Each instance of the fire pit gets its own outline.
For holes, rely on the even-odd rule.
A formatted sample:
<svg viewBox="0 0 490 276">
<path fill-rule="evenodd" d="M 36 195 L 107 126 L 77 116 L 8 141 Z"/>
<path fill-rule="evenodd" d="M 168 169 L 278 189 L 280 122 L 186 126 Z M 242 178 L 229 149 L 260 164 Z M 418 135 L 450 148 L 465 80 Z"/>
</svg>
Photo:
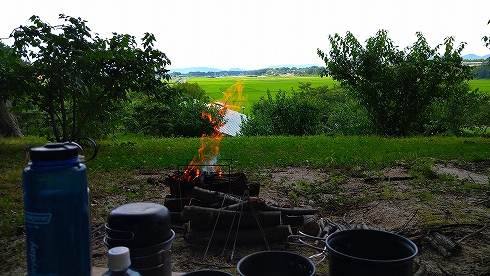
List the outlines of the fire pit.
<svg viewBox="0 0 490 276">
<path fill-rule="evenodd" d="M 260 182 L 249 182 L 244 173 L 231 173 L 231 165 L 223 165 L 227 173 L 223 173 L 222 169 L 211 172 L 201 168 L 206 165 L 194 165 L 191 171 L 188 165 L 184 171 L 181 167 L 177 172 L 165 179 L 163 183 L 170 187 L 171 193 L 166 196 L 164 205 L 170 210 L 173 223 L 182 223 L 184 230 L 184 238 L 188 243 L 201 244 L 208 244 L 212 243 L 225 245 L 229 242 L 233 244 L 245 244 L 277 242 L 284 242 L 292 232 L 291 226 L 299 226 L 303 224 L 303 215 L 314 215 L 319 210 L 312 208 L 296 208 L 274 205 L 259 198 Z"/>
<path fill-rule="evenodd" d="M 188 196 L 194 187 L 198 187 L 213 191 L 217 191 L 229 194 L 240 196 L 247 190 L 250 196 L 254 196 L 258 195 L 260 185 L 255 182 L 249 182 L 245 174 L 243 173 L 231 173 L 231 164 L 219 165 L 212 165 L 219 168 L 211 171 L 206 169 L 210 165 L 198 164 L 194 164 L 193 166 L 185 165 L 179 165 L 176 173 L 164 180 L 164 184 L 170 187 L 171 196 L 180 198 Z M 227 168 L 226 173 L 222 171 L 221 167 Z"/>
<path fill-rule="evenodd" d="M 212 241 L 227 244 L 231 237 L 233 244 L 263 242 L 269 247 L 268 242 L 273 241 L 286 241 L 288 236 L 292 234 L 291 225 L 282 223 L 286 221 L 296 221 L 290 217 L 302 218 L 306 214 L 315 214 L 318 210 L 311 208 L 304 210 L 269 205 L 258 198 L 260 184 L 248 181 L 245 173 L 231 173 L 231 158 L 228 165 L 218 165 L 220 142 L 224 134 L 222 130 L 225 121 L 220 119 L 224 116 L 229 108 L 237 108 L 232 102 L 241 99 L 241 93 L 242 85 L 233 90 L 223 92 L 225 97 L 218 102 L 214 102 L 210 105 L 217 108 L 218 114 L 213 114 L 203 111 L 202 117 L 208 120 L 213 125 L 214 133 L 210 135 L 205 134 L 201 135 L 201 146 L 194 157 L 188 165 L 180 166 L 175 174 L 164 180 L 164 184 L 170 187 L 170 195 L 166 196 L 164 205 L 169 209 L 172 223 L 183 223 L 184 239 L 190 243 L 201 243 L 210 245 Z M 227 167 L 227 173 L 223 173 L 222 166 Z M 233 95 L 238 92 L 238 98 Z"/>
</svg>

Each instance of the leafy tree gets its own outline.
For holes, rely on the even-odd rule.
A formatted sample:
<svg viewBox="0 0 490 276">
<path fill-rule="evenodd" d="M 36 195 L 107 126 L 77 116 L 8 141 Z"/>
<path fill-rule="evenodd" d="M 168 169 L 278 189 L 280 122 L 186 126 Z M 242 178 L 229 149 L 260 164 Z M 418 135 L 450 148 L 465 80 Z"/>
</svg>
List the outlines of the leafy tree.
<svg viewBox="0 0 490 276">
<path fill-rule="evenodd" d="M 476 94 L 477 100 L 471 101 L 474 105 L 470 107 L 471 111 L 468 112 L 469 116 L 468 120 L 470 123 L 465 126 L 471 131 L 472 131 L 476 134 L 486 134 L 487 130 L 490 125 L 490 95 L 475 90 L 472 93 Z"/>
<path fill-rule="evenodd" d="M 124 122 L 125 130 L 131 133 L 140 133 L 146 135 L 167 136 L 171 136 L 172 132 L 173 132 L 170 117 L 170 106 L 159 101 L 156 101 L 146 96 L 131 104 L 129 108 L 128 115 Z"/>
<path fill-rule="evenodd" d="M 13 46 L 19 56 L 28 62 L 30 73 L 25 79 L 29 88 L 24 90 L 30 103 L 36 106 L 42 111 L 46 112 L 54 137 L 58 141 L 74 140 L 82 134 L 89 135 L 94 132 L 89 127 L 97 126 L 102 127 L 110 118 L 119 103 L 129 100 L 128 91 L 144 91 L 148 96 L 160 99 L 166 99 L 171 91 L 165 81 L 170 79 L 165 66 L 171 63 L 164 53 L 154 48 L 155 36 L 147 32 L 142 39 L 142 48 L 139 48 L 133 36 L 114 33 L 110 39 L 103 39 L 91 32 L 84 20 L 60 14 L 59 18 L 64 20 L 64 24 L 53 26 L 44 22 L 37 16 L 31 16 L 32 26 L 21 26 L 13 31 L 11 35 L 15 40 Z"/>
<path fill-rule="evenodd" d="M 454 48 L 454 40 L 451 36 L 445 40 L 443 44 L 431 49 L 421 33 L 417 33 L 417 41 L 411 46 L 402 51 L 388 37 L 388 31 L 380 30 L 375 36 L 368 39 L 364 48 L 351 33 L 347 32 L 345 39 L 337 34 L 328 37 L 331 47 L 328 56 L 318 48 L 318 54 L 324 61 L 326 65 L 323 75 L 329 75 L 340 82 L 342 86 L 352 92 L 355 98 L 365 109 L 377 134 L 399 136 L 420 132 L 420 124 L 424 121 L 423 114 L 436 98 L 445 101 L 454 98 L 454 93 L 465 93 L 469 90 L 463 91 L 460 86 L 471 78 L 471 72 L 469 67 L 463 65 L 460 54 L 464 47 L 464 43 Z M 438 51 L 442 45 L 445 52 L 439 56 Z"/>
<path fill-rule="evenodd" d="M 172 113 L 172 117 L 174 136 L 185 137 L 199 137 L 204 134 L 209 135 L 214 132 L 214 127 L 218 122 L 211 122 L 205 117 L 202 116 L 203 112 L 210 114 L 212 114 L 211 118 L 219 120 L 220 122 L 224 120 L 223 116 L 219 116 L 217 106 L 210 106 L 205 102 L 198 100 L 188 100 L 182 102 L 175 106 Z"/>
<path fill-rule="evenodd" d="M 331 135 L 356 135 L 371 134 L 367 117 L 364 111 L 345 89 L 337 86 L 330 88 L 326 85 L 317 87 L 312 87 L 310 82 L 299 82 L 298 90 L 291 93 L 280 91 L 274 99 L 268 90 L 267 98 L 263 97 L 256 103 L 252 106 L 251 115 L 242 125 L 242 134 L 247 135 L 312 135 L 324 133 Z"/>
<path fill-rule="evenodd" d="M 490 58 L 485 61 L 477 68 L 474 70 L 474 74 L 476 79 L 490 79 Z M 482 39 L 484 43 L 484 45 L 488 48 L 490 48 L 490 37 L 488 36 L 484 36 Z M 490 26 L 490 19 L 487 24 L 489 24 Z"/>
<path fill-rule="evenodd" d="M 0 135 L 7 136 L 14 136 L 21 137 L 24 135 L 30 135 L 47 134 L 46 129 L 43 125 L 42 119 L 46 116 L 40 111 L 27 101 L 27 104 L 21 104 L 26 102 L 24 95 L 24 91 L 28 90 L 30 85 L 25 81 L 31 73 L 29 64 L 21 59 L 19 55 L 17 55 L 12 47 L 6 45 L 0 41 Z"/>
<path fill-rule="evenodd" d="M 196 83 L 181 82 L 173 85 L 172 87 L 175 91 L 175 93 L 177 100 L 181 101 L 190 99 L 201 100 L 199 101 L 209 102 L 210 100 L 209 96 L 207 95 L 205 90 Z"/>
</svg>

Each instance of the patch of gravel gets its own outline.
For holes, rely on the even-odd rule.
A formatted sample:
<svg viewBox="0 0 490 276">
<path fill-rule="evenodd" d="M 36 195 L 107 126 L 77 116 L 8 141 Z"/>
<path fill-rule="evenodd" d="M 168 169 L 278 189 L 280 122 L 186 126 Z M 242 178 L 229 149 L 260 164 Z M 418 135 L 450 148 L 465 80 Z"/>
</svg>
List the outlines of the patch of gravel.
<svg viewBox="0 0 490 276">
<path fill-rule="evenodd" d="M 448 174 L 453 176 L 460 180 L 464 180 L 480 184 L 489 184 L 489 176 L 478 172 L 474 172 L 466 169 L 455 166 L 451 164 L 438 164 L 435 166 L 435 170 L 438 175 L 444 174 Z"/>
</svg>

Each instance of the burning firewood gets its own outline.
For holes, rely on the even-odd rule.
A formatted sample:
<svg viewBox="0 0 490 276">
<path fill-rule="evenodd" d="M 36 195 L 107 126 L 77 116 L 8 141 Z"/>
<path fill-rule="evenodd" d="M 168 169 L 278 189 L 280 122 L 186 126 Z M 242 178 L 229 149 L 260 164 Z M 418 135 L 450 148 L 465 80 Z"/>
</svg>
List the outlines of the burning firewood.
<svg viewBox="0 0 490 276">
<path fill-rule="evenodd" d="M 248 193 L 253 196 L 259 193 L 260 184 L 256 182 L 248 182 L 245 174 L 241 173 L 230 174 L 212 173 L 206 174 L 193 178 L 186 177 L 183 172 L 178 172 L 163 181 L 163 184 L 170 187 L 171 195 L 177 197 L 183 197 L 187 196 L 192 192 L 194 187 L 198 187 L 213 191 L 217 191 L 229 194 L 242 195 L 245 190 L 248 190 Z"/>
<path fill-rule="evenodd" d="M 164 184 L 170 187 L 171 194 L 167 196 L 164 204 L 171 212 L 172 222 L 184 222 L 185 240 L 190 243 L 204 243 L 211 236 L 210 231 L 218 236 L 220 241 L 230 235 L 230 231 L 238 231 L 238 237 L 247 243 L 263 242 L 264 235 L 268 242 L 285 241 L 292 232 L 290 223 L 294 222 L 294 226 L 302 226 L 308 228 L 314 227 L 315 216 L 319 209 L 310 207 L 300 208 L 277 206 L 266 202 L 258 197 L 260 184 L 256 182 L 249 182 L 244 174 L 222 174 L 221 170 L 211 173 L 201 173 L 196 170 L 186 170 L 186 172 L 176 174 L 164 180 Z"/>
<path fill-rule="evenodd" d="M 313 215 L 317 213 L 319 209 L 310 207 L 306 208 L 287 208 L 269 205 L 259 198 L 251 196 L 245 200 L 239 197 L 216 191 L 212 191 L 204 189 L 196 186 L 190 194 L 192 197 L 209 203 L 211 207 L 212 206 L 218 208 L 223 208 L 227 210 L 234 210 L 243 206 L 243 210 L 251 210 L 252 208 L 256 210 L 267 211 L 280 211 L 284 215 L 298 216 L 309 215 Z"/>
</svg>

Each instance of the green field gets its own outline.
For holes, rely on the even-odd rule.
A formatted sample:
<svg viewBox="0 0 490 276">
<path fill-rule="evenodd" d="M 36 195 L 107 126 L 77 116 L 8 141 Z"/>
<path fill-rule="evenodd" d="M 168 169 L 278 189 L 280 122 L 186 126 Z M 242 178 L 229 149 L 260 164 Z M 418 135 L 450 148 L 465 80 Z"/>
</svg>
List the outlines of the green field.
<svg viewBox="0 0 490 276">
<path fill-rule="evenodd" d="M 470 86 L 472 89 L 479 88 L 479 91 L 483 92 L 487 94 L 490 94 L 490 80 L 488 79 L 484 79 L 486 80 L 472 80 L 469 82 Z"/>
<path fill-rule="evenodd" d="M 246 106 L 245 113 L 246 113 L 250 110 L 251 106 L 261 98 L 259 97 L 266 96 L 267 89 L 274 95 L 280 90 L 285 91 L 298 90 L 299 82 L 310 82 L 314 88 L 324 85 L 331 87 L 338 83 L 331 78 L 327 77 L 322 78 L 318 77 L 291 77 L 285 76 L 283 77 L 233 77 L 211 78 L 188 78 L 186 82 L 193 83 L 198 83 L 213 100 L 219 100 L 223 98 L 223 92 L 238 82 L 243 83 L 243 93 L 245 101 L 239 105 Z M 490 94 L 490 80 L 471 80 L 469 84 L 472 89 L 478 88 L 482 92 Z"/>
<path fill-rule="evenodd" d="M 336 82 L 331 78 L 309 77 L 223 77 L 221 78 L 188 78 L 186 82 L 193 83 L 198 83 L 213 100 L 219 100 L 223 98 L 223 92 L 238 82 L 242 82 L 243 86 L 243 90 L 242 92 L 245 98 L 245 102 L 241 105 L 246 107 L 245 112 L 246 114 L 253 104 L 259 100 L 261 96 L 265 96 L 268 89 L 273 96 L 280 90 L 285 91 L 298 90 L 299 84 L 301 82 L 308 82 L 312 83 L 312 87 L 317 87 L 325 85 L 332 88 Z"/>
</svg>

